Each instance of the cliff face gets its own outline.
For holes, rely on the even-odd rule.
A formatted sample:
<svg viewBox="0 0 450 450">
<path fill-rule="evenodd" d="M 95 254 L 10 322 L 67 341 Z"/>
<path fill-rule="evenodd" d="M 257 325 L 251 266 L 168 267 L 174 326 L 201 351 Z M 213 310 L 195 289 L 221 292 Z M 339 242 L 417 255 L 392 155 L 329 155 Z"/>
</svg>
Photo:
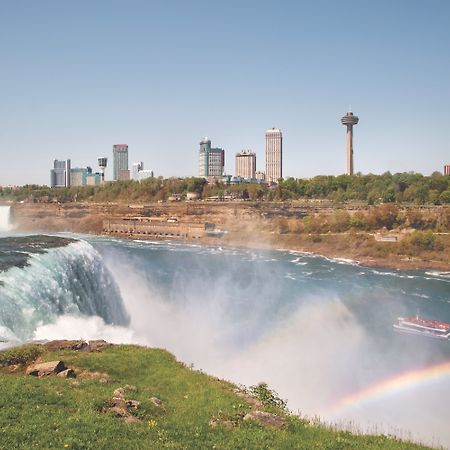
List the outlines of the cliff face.
<svg viewBox="0 0 450 450">
<path fill-rule="evenodd" d="M 110 220 L 128 218 L 151 218 L 156 221 L 160 220 L 166 222 L 172 218 L 181 223 L 203 224 L 207 222 L 213 223 L 219 227 L 225 227 L 238 230 L 243 227 L 245 222 L 251 222 L 259 218 L 259 211 L 246 204 L 231 205 L 221 204 L 184 203 L 145 205 L 98 204 L 92 203 L 68 203 L 64 204 L 50 203 L 15 203 L 12 208 L 12 220 L 18 230 L 23 231 L 62 231 L 101 234 L 104 220 Z"/>
<path fill-rule="evenodd" d="M 108 208 L 102 205 L 91 205 L 87 206 L 80 204 L 67 204 L 63 205 L 55 204 L 40 204 L 18 203 L 13 205 L 11 212 L 11 219 L 17 230 L 22 231 L 56 232 L 61 231 L 88 233 L 101 233 L 102 227 L 102 220 L 109 215 Z"/>
<path fill-rule="evenodd" d="M 125 224 L 127 219 L 135 219 L 134 224 L 147 221 L 157 226 L 158 221 L 165 224 L 164 230 L 158 232 L 156 237 L 167 239 L 177 238 L 187 240 L 200 237 L 203 244 L 222 244 L 235 246 L 277 248 L 287 248 L 300 251 L 306 251 L 333 257 L 342 257 L 357 260 L 366 265 L 409 269 L 430 268 L 449 271 L 450 251 L 450 234 L 442 233 L 431 238 L 436 241 L 435 248 L 410 248 L 403 242 L 377 242 L 374 237 L 375 230 L 330 230 L 330 226 L 342 215 L 342 211 L 335 211 L 331 208 L 302 207 L 282 204 L 232 203 L 177 202 L 145 205 L 140 204 L 52 203 L 17 203 L 12 205 L 12 219 L 17 230 L 36 232 L 65 232 L 102 234 L 104 230 L 104 221 L 111 223 L 118 220 Z M 216 228 L 228 232 L 220 237 L 205 236 L 206 234 L 191 236 L 187 233 L 170 233 L 165 230 L 175 222 L 180 229 L 202 227 L 206 230 L 206 224 L 212 223 Z M 133 231 L 127 228 L 120 236 L 142 238 L 155 238 L 155 233 L 133 235 Z M 442 215 L 445 210 L 427 213 L 437 216 Z M 344 217 L 355 212 L 349 210 L 343 213 Z M 357 214 L 370 214 L 369 210 Z M 301 218 L 308 216 L 306 222 Z"/>
</svg>

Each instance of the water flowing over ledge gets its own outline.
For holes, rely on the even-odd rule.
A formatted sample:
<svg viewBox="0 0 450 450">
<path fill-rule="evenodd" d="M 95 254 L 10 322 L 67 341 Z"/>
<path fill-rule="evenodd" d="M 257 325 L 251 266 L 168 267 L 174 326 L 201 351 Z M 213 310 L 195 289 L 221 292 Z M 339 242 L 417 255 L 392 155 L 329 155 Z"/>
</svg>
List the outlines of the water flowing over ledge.
<svg viewBox="0 0 450 450">
<path fill-rule="evenodd" d="M 107 324 L 128 325 L 128 320 L 119 289 L 98 252 L 87 242 L 70 240 L 68 245 L 46 250 L 42 246 L 42 237 L 35 237 L 35 243 L 40 252 L 28 253 L 24 250 L 27 259 L 25 263 L 9 267 L 0 274 L 0 341 L 21 341 L 31 338 L 36 328 L 56 320 L 58 316 L 69 314 L 77 316 L 100 316 Z M 33 242 L 33 237 L 28 237 L 28 251 Z M 13 239 L 17 242 L 18 238 L 5 238 L 5 240 Z"/>
<path fill-rule="evenodd" d="M 8 206 L 0 205 L 0 233 L 9 231 L 13 228 L 12 227 L 10 220 L 10 206 Z"/>
</svg>

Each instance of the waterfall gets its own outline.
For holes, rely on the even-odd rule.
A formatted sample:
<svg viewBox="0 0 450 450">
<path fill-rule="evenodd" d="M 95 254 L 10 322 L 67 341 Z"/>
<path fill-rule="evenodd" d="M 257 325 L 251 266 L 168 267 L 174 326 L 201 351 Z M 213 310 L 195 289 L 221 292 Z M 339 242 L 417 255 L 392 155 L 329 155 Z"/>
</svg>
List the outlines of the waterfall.
<svg viewBox="0 0 450 450">
<path fill-rule="evenodd" d="M 0 206 L 0 232 L 6 232 L 10 230 L 11 229 L 10 216 L 10 206 Z"/>
<path fill-rule="evenodd" d="M 78 241 L 68 245 L 48 250 L 42 253 L 30 254 L 26 267 L 12 267 L 0 273 L 0 341 L 19 341 L 30 339 L 37 327 L 53 322 L 60 316 L 64 315 L 101 317 L 106 324 L 128 325 L 128 317 L 123 304 L 120 291 L 111 274 L 103 262 L 101 255 L 86 241 Z"/>
</svg>

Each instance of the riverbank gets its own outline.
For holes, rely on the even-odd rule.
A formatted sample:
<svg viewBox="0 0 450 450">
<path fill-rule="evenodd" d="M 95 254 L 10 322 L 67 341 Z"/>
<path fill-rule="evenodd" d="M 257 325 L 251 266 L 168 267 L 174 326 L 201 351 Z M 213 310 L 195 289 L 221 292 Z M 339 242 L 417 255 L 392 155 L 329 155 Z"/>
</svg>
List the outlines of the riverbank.
<svg viewBox="0 0 450 450">
<path fill-rule="evenodd" d="M 302 236 L 290 235 L 274 235 L 267 233 L 258 241 L 247 241 L 243 238 L 226 240 L 227 244 L 234 246 L 273 249 L 280 249 L 314 254 L 334 259 L 348 260 L 363 266 L 399 270 L 434 270 L 446 272 L 450 270 L 450 261 L 446 254 L 442 254 L 442 259 L 432 259 L 440 257 L 434 252 L 423 253 L 420 257 L 397 254 L 398 244 L 389 242 L 375 243 L 374 236 L 368 233 L 349 234 L 345 233 L 329 235 L 306 235 Z M 450 245 L 450 239 L 446 238 L 448 249 Z"/>
<path fill-rule="evenodd" d="M 414 232 L 397 234 L 395 240 L 376 241 L 375 232 L 361 231 L 332 232 L 322 233 L 317 225 L 316 232 L 304 231 L 300 226 L 305 217 L 314 217 L 318 214 L 315 207 L 311 209 L 276 205 L 237 203 L 219 203 L 211 204 L 199 203 L 153 204 L 147 205 L 80 203 L 52 204 L 16 204 L 12 206 L 12 218 L 18 230 L 22 231 L 55 232 L 70 232 L 102 235 L 104 220 L 156 220 L 162 222 L 175 218 L 180 224 L 200 226 L 210 222 L 225 232 L 222 236 L 189 239 L 183 238 L 184 241 L 208 245 L 221 245 L 260 248 L 288 249 L 294 251 L 315 253 L 327 257 L 353 260 L 367 266 L 407 270 L 429 270 L 450 271 L 450 235 L 445 234 L 426 236 L 413 240 Z M 159 237 L 139 234 L 120 233 L 114 235 L 121 238 L 142 239 L 155 239 Z M 320 210 L 321 215 L 333 216 L 334 209 Z M 163 239 L 170 239 L 170 236 L 159 236 Z M 386 234 L 386 230 L 381 229 L 380 232 Z"/>
</svg>

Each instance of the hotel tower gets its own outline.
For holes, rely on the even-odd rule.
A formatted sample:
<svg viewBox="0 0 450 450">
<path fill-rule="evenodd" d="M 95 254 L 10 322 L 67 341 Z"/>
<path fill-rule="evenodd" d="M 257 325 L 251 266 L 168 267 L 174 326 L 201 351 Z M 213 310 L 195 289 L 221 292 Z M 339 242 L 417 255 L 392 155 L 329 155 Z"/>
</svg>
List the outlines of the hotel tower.
<svg viewBox="0 0 450 450">
<path fill-rule="evenodd" d="M 282 178 L 282 134 L 280 129 L 273 128 L 266 131 L 266 145 L 265 149 L 266 165 L 266 180 L 269 184 L 276 182 L 280 178 Z"/>
<path fill-rule="evenodd" d="M 124 144 L 117 144 L 113 146 L 113 180 L 117 181 L 118 180 L 125 180 L 129 179 L 128 162 L 128 145 Z"/>
<path fill-rule="evenodd" d="M 255 179 L 256 165 L 256 154 L 248 150 L 242 150 L 241 152 L 237 153 L 235 158 L 236 166 L 235 173 L 236 177 L 240 177 L 246 179 Z"/>
</svg>

